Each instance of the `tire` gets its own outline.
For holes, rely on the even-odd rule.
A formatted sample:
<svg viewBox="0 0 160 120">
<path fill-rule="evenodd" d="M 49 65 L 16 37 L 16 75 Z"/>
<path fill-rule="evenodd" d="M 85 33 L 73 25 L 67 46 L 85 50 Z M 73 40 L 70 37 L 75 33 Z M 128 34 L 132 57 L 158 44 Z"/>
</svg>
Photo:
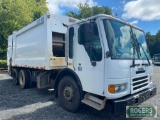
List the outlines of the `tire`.
<svg viewBox="0 0 160 120">
<path fill-rule="evenodd" d="M 19 73 L 19 84 L 22 89 L 26 89 L 30 87 L 30 76 L 28 71 L 26 70 L 21 70 Z"/>
<path fill-rule="evenodd" d="M 15 69 L 13 69 L 12 74 L 13 79 L 13 83 L 14 85 L 18 85 L 19 83 L 19 70 Z"/>
<path fill-rule="evenodd" d="M 76 82 L 73 78 L 69 76 L 67 76 L 63 77 L 60 81 L 59 85 L 58 86 L 58 99 L 60 106 L 61 106 L 65 109 L 70 112 L 74 112 L 78 111 L 78 110 L 80 106 L 81 101 L 80 97 L 80 93 L 79 88 Z"/>
</svg>

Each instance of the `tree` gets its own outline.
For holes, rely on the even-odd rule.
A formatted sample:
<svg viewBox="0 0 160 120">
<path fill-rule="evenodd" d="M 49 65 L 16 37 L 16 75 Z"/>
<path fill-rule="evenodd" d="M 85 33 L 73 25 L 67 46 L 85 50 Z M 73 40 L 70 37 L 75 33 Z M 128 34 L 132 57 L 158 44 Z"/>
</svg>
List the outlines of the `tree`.
<svg viewBox="0 0 160 120">
<path fill-rule="evenodd" d="M 111 9 L 109 7 L 105 6 L 100 7 L 98 6 L 89 7 L 89 4 L 86 3 L 84 4 L 79 3 L 81 4 L 77 5 L 79 9 L 78 13 L 76 13 L 72 11 L 67 12 L 66 14 L 67 16 L 79 19 L 81 19 L 93 16 L 94 15 L 101 14 L 105 14 L 112 15 Z"/>
<path fill-rule="evenodd" d="M 1 0 L 0 3 L 0 57 L 6 57 L 7 45 L 7 40 L 9 35 L 13 33 L 13 31 L 16 31 L 20 29 L 36 19 L 40 17 L 45 13 L 49 10 L 48 9 L 46 5 L 46 0 Z"/>
<path fill-rule="evenodd" d="M 147 42 L 151 56 L 153 56 L 155 48 L 154 50 L 154 46 L 155 42 L 153 35 L 150 34 L 150 32 L 147 32 L 146 35 L 147 40 L 146 38 Z"/>
<path fill-rule="evenodd" d="M 150 53 L 152 57 L 155 53 L 156 54 L 160 53 L 160 30 L 155 34 L 157 35 L 151 35 L 148 31 L 146 34 L 146 39 L 147 37 L 149 41 L 148 42 Z"/>
<path fill-rule="evenodd" d="M 155 40 L 154 47 L 155 51 L 154 49 L 155 54 L 160 53 L 160 29 L 155 36 L 154 39 Z"/>
</svg>

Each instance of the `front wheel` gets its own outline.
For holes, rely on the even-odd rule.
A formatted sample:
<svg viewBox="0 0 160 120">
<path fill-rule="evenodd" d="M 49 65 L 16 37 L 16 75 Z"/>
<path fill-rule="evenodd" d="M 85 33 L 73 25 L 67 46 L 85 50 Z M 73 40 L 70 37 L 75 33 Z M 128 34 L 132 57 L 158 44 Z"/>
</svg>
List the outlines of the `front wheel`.
<svg viewBox="0 0 160 120">
<path fill-rule="evenodd" d="M 59 104 L 65 109 L 71 112 L 75 112 L 79 109 L 80 105 L 80 93 L 79 88 L 76 82 L 73 78 L 69 76 L 67 76 L 63 77 L 60 81 L 60 82 L 58 86 L 58 94 Z"/>
</svg>

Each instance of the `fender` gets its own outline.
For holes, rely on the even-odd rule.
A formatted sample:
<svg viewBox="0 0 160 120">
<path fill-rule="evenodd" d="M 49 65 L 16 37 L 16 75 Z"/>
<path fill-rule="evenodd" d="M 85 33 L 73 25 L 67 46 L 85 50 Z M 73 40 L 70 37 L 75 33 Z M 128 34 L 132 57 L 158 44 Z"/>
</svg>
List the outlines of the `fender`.
<svg viewBox="0 0 160 120">
<path fill-rule="evenodd" d="M 83 88 L 80 80 L 77 74 L 72 70 L 68 68 L 64 68 L 66 69 L 61 70 L 56 77 L 54 86 L 55 90 L 55 97 L 58 97 L 58 85 L 62 77 L 70 75 L 68 76 L 70 76 L 74 78 L 77 83 L 78 86 L 80 91 L 80 96 L 82 100 L 84 96 L 83 93 Z"/>
</svg>

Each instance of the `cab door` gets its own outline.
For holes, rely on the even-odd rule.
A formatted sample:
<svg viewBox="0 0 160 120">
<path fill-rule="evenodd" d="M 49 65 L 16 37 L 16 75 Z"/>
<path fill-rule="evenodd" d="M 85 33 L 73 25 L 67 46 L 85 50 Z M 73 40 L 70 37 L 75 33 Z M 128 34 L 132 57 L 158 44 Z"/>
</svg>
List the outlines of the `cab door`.
<svg viewBox="0 0 160 120">
<path fill-rule="evenodd" d="M 87 24 L 91 24 L 92 28 L 88 28 L 91 29 L 93 31 L 91 36 L 89 40 L 86 39 L 90 36 L 86 36 L 86 29 L 87 29 L 84 24 L 86 23 L 81 24 L 76 27 L 76 40 L 74 40 L 74 55 L 73 60 L 74 58 L 74 64 L 75 70 L 79 77 L 81 81 L 82 85 L 84 91 L 100 95 L 103 95 L 104 93 L 103 89 L 104 81 L 104 51 L 102 42 L 101 37 L 99 31 L 99 29 L 97 25 L 97 20 L 96 22 L 90 23 Z M 88 35 L 90 35 L 89 33 Z"/>
</svg>

